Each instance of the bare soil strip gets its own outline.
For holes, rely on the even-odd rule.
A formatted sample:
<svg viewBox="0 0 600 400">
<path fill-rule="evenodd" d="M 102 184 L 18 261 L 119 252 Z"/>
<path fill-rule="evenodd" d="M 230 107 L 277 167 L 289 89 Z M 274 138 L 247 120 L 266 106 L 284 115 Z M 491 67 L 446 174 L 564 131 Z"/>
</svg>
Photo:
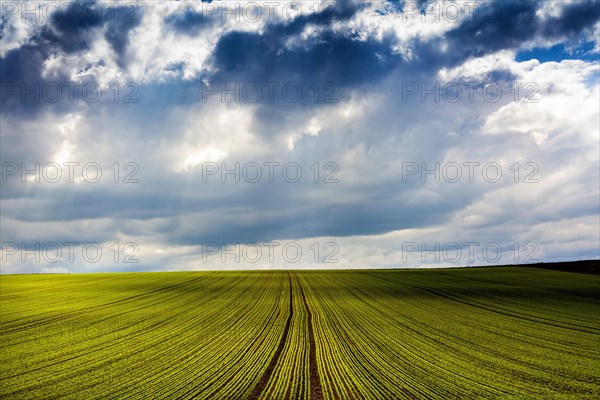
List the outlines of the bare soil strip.
<svg viewBox="0 0 600 400">
<path fill-rule="evenodd" d="M 310 400 L 320 400 L 324 398 L 318 370 L 316 352 L 316 346 L 313 329 L 312 320 L 312 314 L 308 305 L 306 299 L 302 286 L 298 279 L 298 283 L 300 287 L 302 297 L 308 317 L 308 326 L 310 347 L 309 354 L 310 380 Z"/>
</svg>

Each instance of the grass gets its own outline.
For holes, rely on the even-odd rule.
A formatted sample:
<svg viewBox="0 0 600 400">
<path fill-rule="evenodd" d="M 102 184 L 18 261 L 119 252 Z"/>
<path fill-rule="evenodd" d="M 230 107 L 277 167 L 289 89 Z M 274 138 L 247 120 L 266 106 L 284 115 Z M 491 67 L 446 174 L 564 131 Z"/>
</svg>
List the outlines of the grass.
<svg viewBox="0 0 600 400">
<path fill-rule="evenodd" d="M 421 399 L 521 398 L 591 399 L 600 397 L 600 276 L 524 267 L 458 269 L 351 271 L 282 271 L 90 274 L 82 275 L 17 275 L 0 277 L 0 398 L 162 398 L 283 399 L 392 398 Z"/>
</svg>

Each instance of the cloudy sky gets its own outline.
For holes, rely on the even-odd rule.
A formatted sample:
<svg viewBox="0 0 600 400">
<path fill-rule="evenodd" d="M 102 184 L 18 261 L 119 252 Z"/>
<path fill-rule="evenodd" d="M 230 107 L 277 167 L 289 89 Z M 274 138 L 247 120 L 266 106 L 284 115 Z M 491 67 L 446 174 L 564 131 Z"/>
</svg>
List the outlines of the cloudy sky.
<svg viewBox="0 0 600 400">
<path fill-rule="evenodd" d="M 62 2 L 3 1 L 0 25 L 1 125 L 1 211 L 2 273 L 190 270 L 256 268 L 366 268 L 456 266 L 600 258 L 600 61 L 600 5 L 595 1 L 478 2 L 474 1 L 316 1 L 214 2 L 194 1 Z"/>
</svg>

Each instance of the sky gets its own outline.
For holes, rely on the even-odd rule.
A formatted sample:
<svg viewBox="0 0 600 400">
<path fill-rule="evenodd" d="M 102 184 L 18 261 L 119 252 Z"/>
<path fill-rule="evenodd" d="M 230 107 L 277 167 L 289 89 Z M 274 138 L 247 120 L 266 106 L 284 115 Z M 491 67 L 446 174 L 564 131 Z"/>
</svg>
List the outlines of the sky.
<svg viewBox="0 0 600 400">
<path fill-rule="evenodd" d="M 0 233 L 2 273 L 34 273 L 303 268 L 417 268 L 512 264 L 600 258 L 600 6 L 597 1 L 241 1 L 3 2 L 0 23 L 0 159 L 2 164 Z"/>
</svg>

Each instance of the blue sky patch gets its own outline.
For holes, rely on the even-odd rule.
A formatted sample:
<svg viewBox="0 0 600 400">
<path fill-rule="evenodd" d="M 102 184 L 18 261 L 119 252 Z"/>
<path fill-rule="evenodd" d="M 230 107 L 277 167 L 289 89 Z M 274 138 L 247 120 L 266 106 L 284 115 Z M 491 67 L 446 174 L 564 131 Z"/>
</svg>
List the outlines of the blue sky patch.
<svg viewBox="0 0 600 400">
<path fill-rule="evenodd" d="M 587 61 L 598 61 L 600 53 L 594 52 L 595 42 L 589 41 L 575 48 L 570 48 L 563 43 L 558 44 L 548 48 L 534 48 L 530 50 L 525 50 L 519 51 L 516 55 L 516 61 L 521 62 L 536 59 L 543 63 L 548 62 L 559 62 L 563 60 L 576 59 Z"/>
</svg>

